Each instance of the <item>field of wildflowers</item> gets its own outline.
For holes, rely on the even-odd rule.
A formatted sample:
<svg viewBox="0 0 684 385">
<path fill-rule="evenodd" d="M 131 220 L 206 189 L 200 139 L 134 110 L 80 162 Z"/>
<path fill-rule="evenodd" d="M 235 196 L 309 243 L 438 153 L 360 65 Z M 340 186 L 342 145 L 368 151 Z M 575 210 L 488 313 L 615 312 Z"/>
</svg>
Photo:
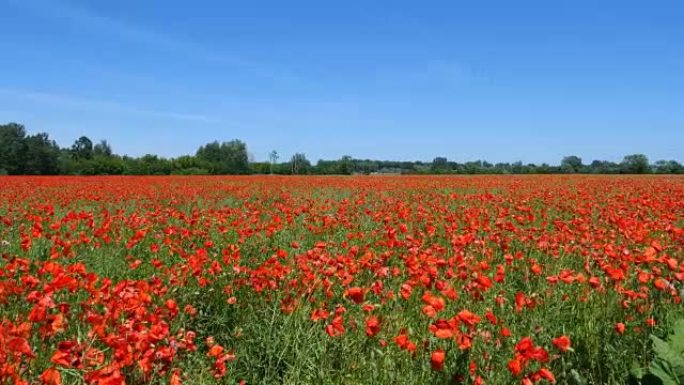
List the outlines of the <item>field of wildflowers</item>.
<svg viewBox="0 0 684 385">
<path fill-rule="evenodd" d="M 679 177 L 587 176 L 357 177 L 1 177 L 0 186 L 0 384 L 173 384 L 513 384 L 560 383 L 621 384 L 633 367 L 647 367 L 653 355 L 649 335 L 666 336 L 672 323 L 684 317 L 684 179 Z"/>
</svg>

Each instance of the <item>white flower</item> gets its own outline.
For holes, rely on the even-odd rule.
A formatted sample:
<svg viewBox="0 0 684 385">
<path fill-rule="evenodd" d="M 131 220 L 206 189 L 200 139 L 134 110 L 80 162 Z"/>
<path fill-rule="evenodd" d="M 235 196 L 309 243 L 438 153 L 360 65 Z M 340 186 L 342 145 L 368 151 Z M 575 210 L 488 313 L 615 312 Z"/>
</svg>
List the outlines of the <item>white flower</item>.
<svg viewBox="0 0 684 385">
<path fill-rule="evenodd" d="M 7 241 L 5 240 L 1 240 L 3 241 L 0 241 L 0 245 L 3 247 L 9 247 L 10 245 L 11 244 Z"/>
</svg>

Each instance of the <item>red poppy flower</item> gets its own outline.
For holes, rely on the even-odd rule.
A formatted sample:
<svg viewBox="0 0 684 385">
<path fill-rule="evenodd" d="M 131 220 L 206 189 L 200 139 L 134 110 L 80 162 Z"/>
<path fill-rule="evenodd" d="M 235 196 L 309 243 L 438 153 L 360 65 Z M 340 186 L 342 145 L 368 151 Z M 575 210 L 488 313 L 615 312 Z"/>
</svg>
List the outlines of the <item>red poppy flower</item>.
<svg viewBox="0 0 684 385">
<path fill-rule="evenodd" d="M 380 320 L 375 316 L 370 316 L 366 321 L 366 334 L 367 336 L 372 337 L 376 336 L 380 331 Z"/>
<path fill-rule="evenodd" d="M 433 352 L 431 356 L 431 365 L 433 370 L 439 371 L 443 370 L 444 367 L 445 353 L 443 350 L 439 349 Z"/>
<path fill-rule="evenodd" d="M 50 367 L 43 372 L 40 376 L 40 380 L 43 385 L 62 385 L 61 375 L 59 371 L 54 367 Z"/>
<path fill-rule="evenodd" d="M 552 340 L 553 344 L 562 352 L 564 352 L 568 351 L 571 347 L 571 342 L 569 338 L 570 337 L 568 337 L 564 335 L 559 337 Z"/>
<path fill-rule="evenodd" d="M 354 302 L 358 304 L 362 303 L 364 300 L 364 292 L 362 288 L 358 287 L 354 287 L 347 289 L 345 292 L 345 296 L 349 298 Z"/>
</svg>

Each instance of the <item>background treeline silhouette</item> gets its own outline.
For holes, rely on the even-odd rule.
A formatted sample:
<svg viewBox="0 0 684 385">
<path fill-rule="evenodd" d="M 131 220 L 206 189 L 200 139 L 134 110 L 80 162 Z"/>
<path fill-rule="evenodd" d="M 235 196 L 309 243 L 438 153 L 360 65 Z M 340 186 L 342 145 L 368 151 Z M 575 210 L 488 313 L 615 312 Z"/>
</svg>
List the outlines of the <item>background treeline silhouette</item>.
<svg viewBox="0 0 684 385">
<path fill-rule="evenodd" d="M 122 156 L 115 154 L 106 140 L 95 143 L 85 136 L 76 139 L 71 147 L 61 148 L 45 133 L 28 135 L 22 125 L 15 123 L 0 125 L 0 175 L 135 175 L 272 174 L 348 174 L 399 173 L 422 174 L 540 174 L 563 173 L 628 174 L 684 174 L 684 167 L 675 160 L 660 160 L 651 164 L 646 156 L 641 154 L 626 155 L 621 163 L 597 160 L 585 165 L 578 156 L 565 156 L 558 165 L 511 163 L 492 163 L 484 161 L 475 161 L 460 163 L 450 161 L 445 157 L 436 157 L 432 162 L 412 161 L 385 161 L 365 159 L 355 159 L 348 155 L 336 160 L 320 160 L 313 165 L 304 154 L 298 153 L 283 162 L 278 162 L 278 155 L 274 150 L 269 156 L 270 162 L 251 162 L 245 143 L 237 139 L 227 142 L 212 142 L 200 147 L 194 155 L 186 155 L 173 158 L 165 158 L 150 154 L 139 157 Z"/>
</svg>

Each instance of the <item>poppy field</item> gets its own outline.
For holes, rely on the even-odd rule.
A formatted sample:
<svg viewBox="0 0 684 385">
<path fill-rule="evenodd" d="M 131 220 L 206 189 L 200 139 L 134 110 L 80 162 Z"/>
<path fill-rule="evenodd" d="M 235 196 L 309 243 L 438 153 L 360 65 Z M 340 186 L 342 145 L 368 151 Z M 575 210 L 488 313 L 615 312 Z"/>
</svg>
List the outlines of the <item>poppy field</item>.
<svg viewBox="0 0 684 385">
<path fill-rule="evenodd" d="M 0 384 L 91 384 L 95 385 L 154 384 L 623 384 L 632 368 L 648 366 L 653 354 L 650 335 L 666 337 L 675 321 L 684 318 L 684 178 L 672 176 L 399 176 L 299 177 L 258 176 L 204 177 L 0 177 Z"/>
</svg>

